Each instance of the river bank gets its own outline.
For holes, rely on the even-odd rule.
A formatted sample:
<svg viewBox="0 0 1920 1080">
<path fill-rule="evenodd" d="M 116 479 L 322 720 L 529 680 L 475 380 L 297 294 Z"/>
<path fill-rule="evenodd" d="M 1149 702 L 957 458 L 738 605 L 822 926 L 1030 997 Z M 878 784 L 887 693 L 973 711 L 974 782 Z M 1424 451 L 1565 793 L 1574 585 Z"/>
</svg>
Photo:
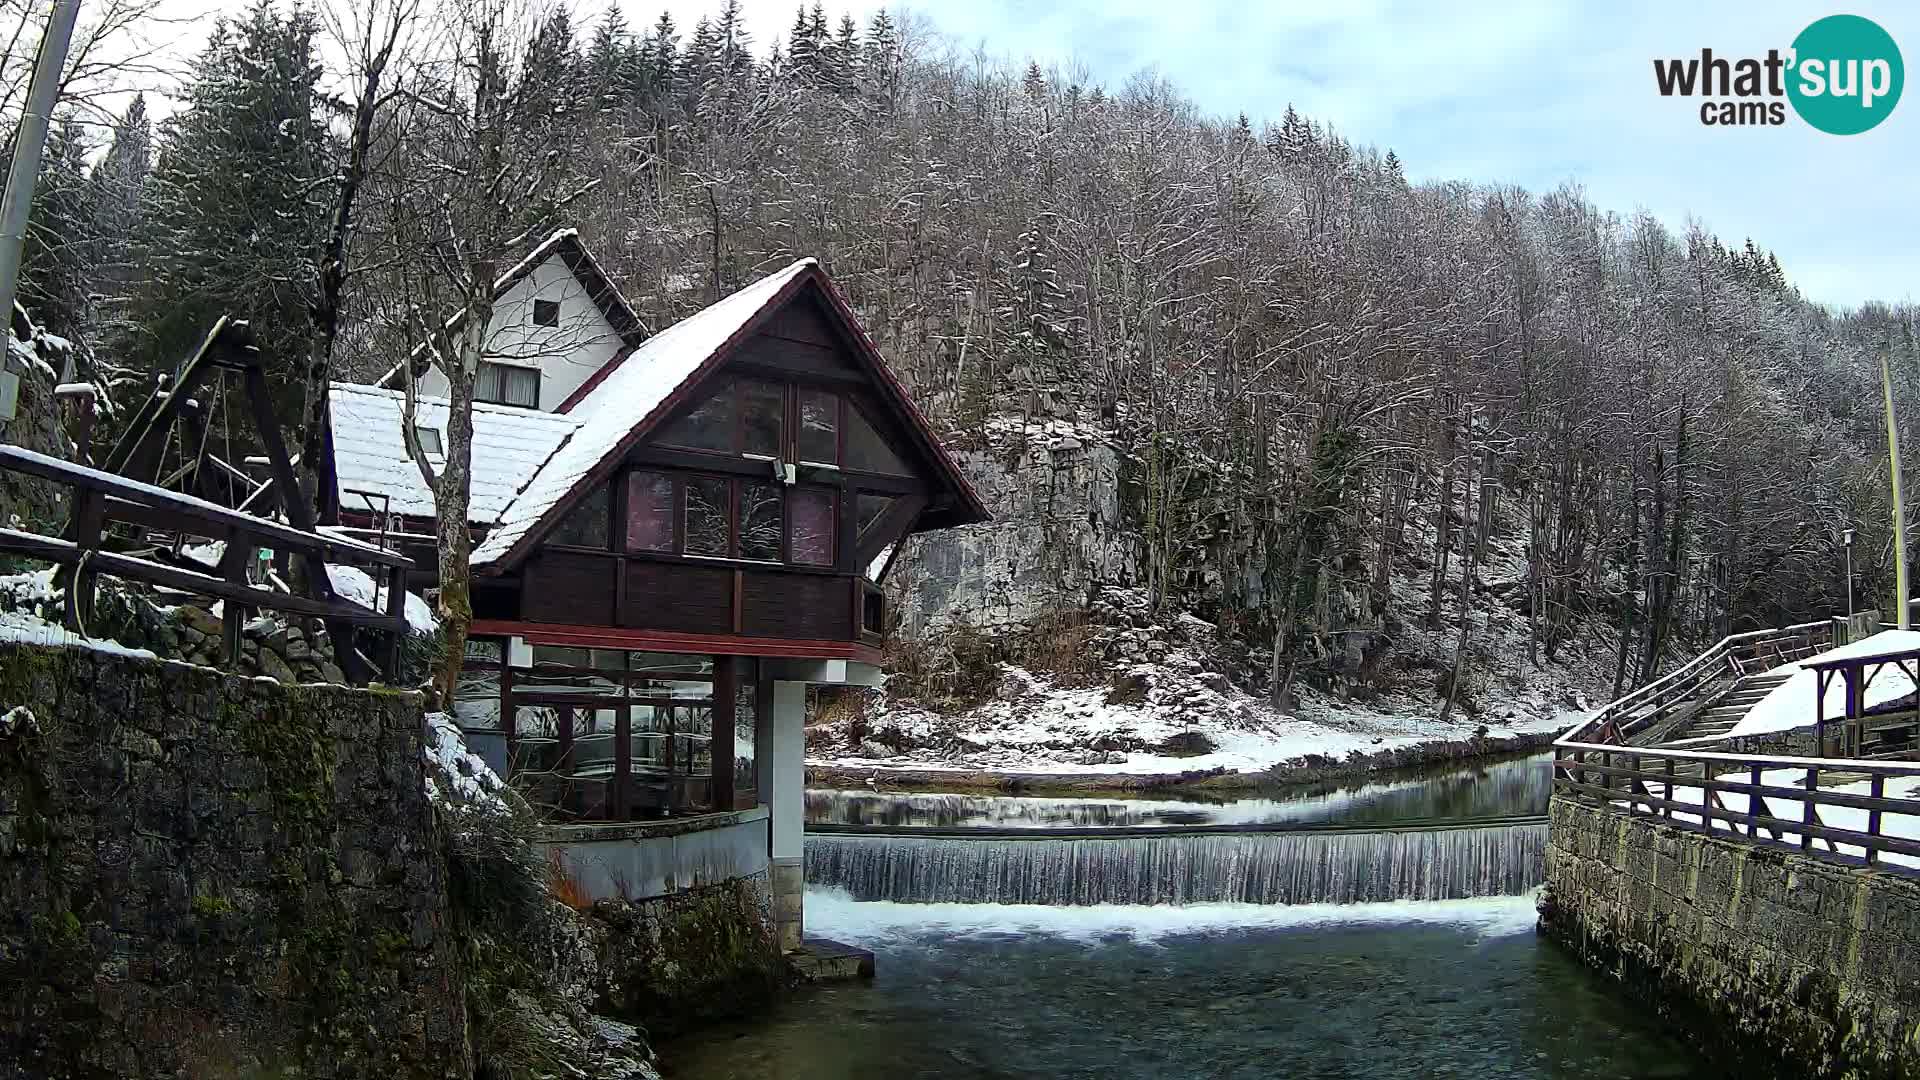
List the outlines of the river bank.
<svg viewBox="0 0 1920 1080">
<path fill-rule="evenodd" d="M 808 763 L 805 779 L 809 787 L 989 794 L 1056 796 L 1090 795 L 1159 797 L 1174 793 L 1193 798 L 1222 798 L 1274 788 L 1375 778 L 1382 775 L 1538 751 L 1550 747 L 1559 730 L 1555 729 L 1429 740 L 1371 751 L 1356 751 L 1341 759 L 1312 753 L 1259 771 L 1233 771 L 1223 768 L 1147 774 L 1094 771 L 1076 773 L 1028 772 L 851 764 Z"/>
</svg>

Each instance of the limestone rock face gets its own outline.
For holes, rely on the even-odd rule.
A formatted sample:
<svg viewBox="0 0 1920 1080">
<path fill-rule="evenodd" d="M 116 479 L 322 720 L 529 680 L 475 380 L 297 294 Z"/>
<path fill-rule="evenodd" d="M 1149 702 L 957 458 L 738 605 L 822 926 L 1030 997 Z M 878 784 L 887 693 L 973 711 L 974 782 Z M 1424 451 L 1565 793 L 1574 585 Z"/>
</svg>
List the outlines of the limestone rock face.
<svg viewBox="0 0 1920 1080">
<path fill-rule="evenodd" d="M 1138 533 L 1123 518 L 1121 455 L 1111 444 L 1093 433 L 1056 420 L 1029 428 L 992 431 L 988 447 L 955 455 L 995 519 L 988 524 L 922 535 L 910 542 L 892 573 L 902 632 L 916 638 L 960 623 L 986 630 L 1021 626 L 1062 607 L 1083 608 L 1099 585 L 1135 585 L 1140 565 Z"/>
</svg>

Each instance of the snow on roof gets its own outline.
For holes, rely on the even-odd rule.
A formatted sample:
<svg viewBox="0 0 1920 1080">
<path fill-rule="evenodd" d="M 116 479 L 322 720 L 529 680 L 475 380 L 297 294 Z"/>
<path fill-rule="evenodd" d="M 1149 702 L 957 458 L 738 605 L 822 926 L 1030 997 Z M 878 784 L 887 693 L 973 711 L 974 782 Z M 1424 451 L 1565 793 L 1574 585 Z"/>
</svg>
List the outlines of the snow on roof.
<svg viewBox="0 0 1920 1080">
<path fill-rule="evenodd" d="M 1817 677 L 1809 664 L 1920 648 L 1920 630 L 1887 630 L 1854 642 L 1772 669 L 1777 672 L 1791 672 L 1789 677 L 1748 710 L 1727 737 L 1774 733 L 1812 725 L 1816 722 Z M 1895 664 L 1880 668 L 1863 690 L 1864 705 L 1869 709 L 1898 700 L 1915 692 L 1915 683 Z M 1846 716 L 1846 691 L 1843 679 L 1834 677 L 1827 686 L 1824 714 L 1829 720 Z"/>
<path fill-rule="evenodd" d="M 529 533 L 666 401 L 670 395 L 708 362 L 796 278 L 818 264 L 812 258 L 799 260 L 660 332 L 636 348 L 623 362 L 606 370 L 606 376 L 563 417 L 579 423 L 573 437 L 560 447 L 519 494 L 498 516 L 497 526 L 473 552 L 472 562 L 477 568 L 502 558 Z"/>
<path fill-rule="evenodd" d="M 404 393 L 362 385 L 334 382 L 330 387 L 336 481 L 344 511 L 367 509 L 364 500 L 350 493 L 355 490 L 376 492 L 389 496 L 385 512 L 423 517 L 435 516 L 435 499 L 404 446 L 401 421 Z M 492 525 L 509 503 L 581 423 L 577 417 L 506 406 L 476 403 L 473 408 L 472 482 L 469 521 Z M 419 397 L 415 423 L 441 431 L 443 444 L 450 410 L 446 399 Z"/>
</svg>

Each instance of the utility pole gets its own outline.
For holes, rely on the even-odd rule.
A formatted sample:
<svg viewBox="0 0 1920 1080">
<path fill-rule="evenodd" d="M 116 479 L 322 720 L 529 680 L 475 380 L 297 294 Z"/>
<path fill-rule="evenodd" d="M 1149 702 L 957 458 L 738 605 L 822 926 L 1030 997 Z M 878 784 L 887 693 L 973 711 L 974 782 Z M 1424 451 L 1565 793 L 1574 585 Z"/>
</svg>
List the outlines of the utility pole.
<svg viewBox="0 0 1920 1080">
<path fill-rule="evenodd" d="M 39 48 L 34 72 L 17 133 L 4 195 L 0 200 L 0 316 L 10 326 L 27 226 L 44 146 L 77 13 L 78 0 L 54 0 L 52 15 Z M 0 420 L 13 418 L 16 384 L 7 379 L 4 396 L 0 403 Z"/>
<path fill-rule="evenodd" d="M 1893 542 L 1896 577 L 1896 595 L 1897 627 L 1902 630 L 1911 629 L 1910 604 L 1899 442 L 1891 381 L 1887 346 L 1883 344 L 1878 353 L 1881 374 L 1887 427 L 1892 508 Z"/>
</svg>

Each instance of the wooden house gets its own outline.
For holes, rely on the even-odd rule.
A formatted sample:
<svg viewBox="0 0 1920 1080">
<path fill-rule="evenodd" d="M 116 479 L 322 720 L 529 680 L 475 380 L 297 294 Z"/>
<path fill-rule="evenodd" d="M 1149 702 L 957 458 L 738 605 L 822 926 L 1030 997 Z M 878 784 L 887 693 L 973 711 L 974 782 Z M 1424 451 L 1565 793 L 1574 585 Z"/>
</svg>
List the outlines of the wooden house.
<svg viewBox="0 0 1920 1080">
<path fill-rule="evenodd" d="M 677 323 L 649 334 L 572 232 L 557 234 L 501 280 L 474 412 L 472 509 L 475 626 L 457 717 L 473 746 L 561 822 L 623 822 L 769 811 L 776 895 L 798 889 L 802 720 L 805 683 L 874 683 L 887 612 L 880 584 L 902 540 L 916 532 L 984 522 L 988 513 L 821 267 L 812 259 L 796 261 Z M 385 540 L 431 568 L 433 497 L 403 447 L 398 368 L 378 386 L 333 384 L 326 475 L 333 521 Z M 424 374 L 416 423 L 428 451 L 445 446 L 444 378 Z"/>
</svg>

